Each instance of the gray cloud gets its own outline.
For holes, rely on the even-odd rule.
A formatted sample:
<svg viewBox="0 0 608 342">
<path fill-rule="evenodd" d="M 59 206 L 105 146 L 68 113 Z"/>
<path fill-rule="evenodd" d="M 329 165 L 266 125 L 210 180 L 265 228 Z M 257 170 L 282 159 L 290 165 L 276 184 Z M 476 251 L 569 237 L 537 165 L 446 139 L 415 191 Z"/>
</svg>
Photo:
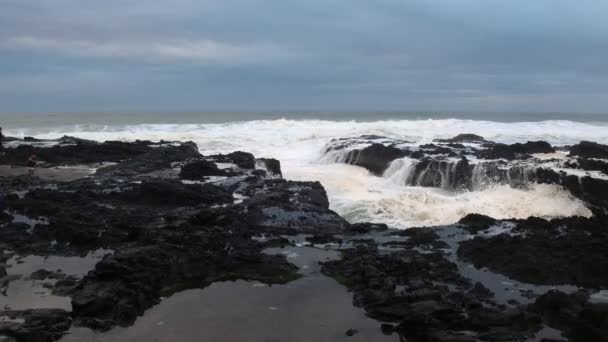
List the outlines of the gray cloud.
<svg viewBox="0 0 608 342">
<path fill-rule="evenodd" d="M 482 110 L 607 111 L 608 85 L 608 22 L 601 16 L 608 11 L 608 2 L 589 0 L 575 2 L 563 0 L 514 1 L 482 0 L 381 0 L 372 2 L 364 0 L 263 0 L 203 1 L 117 0 L 83 3 L 78 0 L 4 0 L 0 14 L 0 90 L 1 112 L 25 110 L 93 110 L 102 106 L 116 108 L 204 109 L 209 108 L 261 109 L 276 108 Z M 113 93 L 114 104 L 98 92 Z"/>
</svg>

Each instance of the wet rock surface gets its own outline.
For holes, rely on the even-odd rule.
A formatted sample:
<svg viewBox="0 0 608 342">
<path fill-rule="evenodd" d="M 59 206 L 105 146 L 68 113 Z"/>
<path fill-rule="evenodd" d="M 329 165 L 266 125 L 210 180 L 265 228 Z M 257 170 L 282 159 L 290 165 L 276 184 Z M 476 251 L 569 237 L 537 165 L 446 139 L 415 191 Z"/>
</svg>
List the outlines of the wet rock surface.
<svg viewBox="0 0 608 342">
<path fill-rule="evenodd" d="M 513 226 L 502 233 L 494 236 L 478 236 L 460 243 L 459 256 L 465 260 L 470 261 L 477 267 L 487 267 L 496 272 L 505 274 L 514 279 L 530 283 L 552 285 L 568 284 L 589 288 L 608 288 L 608 275 L 604 270 L 608 269 L 608 249 L 602 247 L 608 245 L 608 230 L 606 230 L 606 223 L 596 218 L 589 219 L 578 217 L 548 220 L 534 218 L 523 220 L 512 220 Z M 500 225 L 501 221 L 491 222 L 491 225 Z M 476 222 L 474 230 L 480 227 Z M 460 222 L 472 221 L 469 218 Z"/>
<path fill-rule="evenodd" d="M 327 196 L 319 183 L 286 181 L 280 178 L 280 164 L 272 160 L 260 161 L 274 177 L 267 178 L 268 171 L 255 169 L 257 162 L 251 154 L 239 152 L 227 155 L 201 156 L 193 144 L 137 142 L 133 143 L 99 143 L 61 139 L 53 142 L 37 141 L 55 145 L 48 147 L 21 145 L 9 148 L 1 161 L 7 163 L 17 162 L 24 153 L 36 153 L 49 164 L 95 163 L 111 161 L 118 164 L 100 168 L 88 177 L 66 182 L 51 182 L 33 176 L 3 177 L 0 182 L 8 215 L 0 230 L 0 249 L 21 255 L 58 256 L 81 256 L 99 248 L 115 251 L 102 258 L 88 274 L 80 278 L 69 277 L 53 271 L 37 270 L 26 277 L 32 281 L 46 281 L 56 294 L 70 297 L 72 310 L 62 315 L 67 321 L 57 319 L 58 311 L 11 311 L 10 316 L 26 318 L 2 327 L 0 333 L 25 341 L 31 341 L 30 332 L 44 336 L 34 341 L 54 340 L 72 324 L 105 331 L 115 326 L 128 326 L 147 309 L 158 303 L 160 298 L 185 289 L 205 287 L 216 281 L 238 279 L 255 280 L 267 283 L 284 283 L 298 278 L 297 269 L 282 256 L 261 253 L 265 245 L 251 238 L 254 234 L 283 235 L 305 230 L 310 232 L 343 231 L 349 224 L 328 208 Z M 1 269 L 5 288 L 20 276 L 6 274 L 4 265 Z M 219 169 L 215 163 L 232 163 L 234 167 Z M 205 178 L 211 173 L 222 175 L 210 182 Z M 184 169 L 195 177 L 182 181 Z M 25 218 L 18 222 L 11 220 L 10 214 Z M 54 328 L 45 327 L 45 318 Z"/>
<path fill-rule="evenodd" d="M 352 291 L 354 305 L 364 308 L 368 316 L 378 320 L 378 329 L 407 341 L 543 341 L 543 332 L 548 326 L 570 342 L 606 341 L 607 305 L 597 293 L 608 288 L 607 222 L 608 182 L 596 174 L 573 174 L 568 171 L 603 172 L 603 165 L 595 152 L 575 152 L 576 157 L 566 160 L 540 159 L 531 154 L 555 154 L 555 149 L 543 141 L 503 146 L 473 135 L 464 135 L 420 145 L 374 135 L 333 141 L 325 150 L 329 160 L 361 166 L 378 175 L 391 171 L 397 159 L 412 162 L 406 184 L 441 188 L 452 191 L 467 191 L 489 183 L 525 187 L 538 183 L 559 184 L 589 205 L 595 215 L 590 218 L 499 220 L 472 213 L 453 226 L 394 230 L 381 223 L 350 223 L 329 209 L 328 197 L 321 183 L 283 180 L 279 160 L 258 158 L 246 152 L 201 156 L 193 143 L 159 142 L 95 142 L 66 137 L 52 141 L 29 139 L 9 141 L 0 163 L 19 164 L 22 156 L 35 152 L 46 166 L 88 164 L 92 171 L 85 177 L 63 181 L 24 175 L 0 177 L 4 208 L 0 221 L 0 289 L 12 296 L 17 282 L 29 281 L 51 291 L 49 295 L 69 297 L 69 309 L 5 309 L 0 314 L 0 337 L 20 341 L 55 341 L 72 327 L 86 327 L 100 332 L 131 325 L 147 310 L 159 304 L 161 299 L 185 290 L 204 288 L 216 282 L 240 279 L 270 284 L 285 284 L 308 274 L 293 263 L 294 253 L 267 253 L 272 247 L 307 246 L 340 256 L 323 262 L 320 271 Z M 36 267 L 21 274 L 13 273 L 25 256 L 79 258 L 88 256 L 95 250 L 99 258 L 83 271 Z M 340 337 L 355 339 L 366 332 L 355 326 L 340 329 Z M 483 153 L 502 160 L 480 160 Z"/>
<path fill-rule="evenodd" d="M 583 141 L 578 144 L 574 145 L 570 148 L 570 156 L 579 156 L 583 158 L 591 158 L 608 159 L 608 146 L 592 142 L 587 141 Z"/>
</svg>

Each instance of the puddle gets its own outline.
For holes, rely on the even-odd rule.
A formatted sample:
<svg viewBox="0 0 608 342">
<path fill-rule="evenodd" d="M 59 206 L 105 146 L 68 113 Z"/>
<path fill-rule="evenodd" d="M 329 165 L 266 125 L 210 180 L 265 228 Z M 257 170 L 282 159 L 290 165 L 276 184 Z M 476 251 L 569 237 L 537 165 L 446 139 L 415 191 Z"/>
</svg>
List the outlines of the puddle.
<svg viewBox="0 0 608 342">
<path fill-rule="evenodd" d="M 308 247 L 291 247 L 285 249 L 271 248 L 264 251 L 269 254 L 284 254 L 293 255 L 288 260 L 298 266 L 304 277 L 285 285 L 267 285 L 255 282 L 240 281 L 215 283 L 207 288 L 183 291 L 163 300 L 160 304 L 150 309 L 129 328 L 116 328 L 106 333 L 95 333 L 87 329 L 73 328 L 60 342 L 103 341 L 167 341 L 197 342 L 204 341 L 220 341 L 224 342 L 249 341 L 280 342 L 341 341 L 363 342 L 368 341 L 399 341 L 397 336 L 382 335 L 379 322 L 366 317 L 363 310 L 352 305 L 352 294 L 334 280 L 320 274 L 319 261 L 337 258 L 340 253 Z M 357 329 L 357 333 L 349 338 L 345 333 L 350 329 Z"/>
<path fill-rule="evenodd" d="M 60 271 L 68 276 L 82 277 L 95 267 L 95 265 L 103 256 L 113 251 L 100 249 L 89 253 L 86 257 L 67 257 L 53 256 L 45 257 L 33 255 L 23 257 L 19 256 L 12 256 L 6 263 L 7 280 L 11 280 L 5 284 L 6 295 L 0 295 L 0 308 L 17 310 L 34 309 L 63 309 L 71 312 L 71 301 L 69 297 L 55 296 L 50 289 L 44 286 L 52 285 L 57 281 L 52 279 L 34 280 L 29 278 L 32 273 L 41 269 L 53 272 Z"/>
</svg>

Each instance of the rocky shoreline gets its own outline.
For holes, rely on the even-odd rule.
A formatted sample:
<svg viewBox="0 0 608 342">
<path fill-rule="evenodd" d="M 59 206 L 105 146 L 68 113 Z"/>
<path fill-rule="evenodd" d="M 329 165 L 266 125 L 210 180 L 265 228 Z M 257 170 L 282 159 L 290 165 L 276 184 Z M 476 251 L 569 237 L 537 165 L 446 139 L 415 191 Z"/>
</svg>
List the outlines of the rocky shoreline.
<svg viewBox="0 0 608 342">
<path fill-rule="evenodd" d="M 504 183 L 518 188 L 538 183 L 557 184 L 588 205 L 593 216 L 550 219 L 537 218 L 501 220 L 474 214 L 468 215 L 455 225 L 395 230 L 381 224 L 348 222 L 331 210 L 322 184 L 284 180 L 278 159 L 258 159 L 247 152 L 202 156 L 193 142 L 98 142 L 69 137 L 52 140 L 1 138 L 0 176 L 3 210 L 0 214 L 0 305 L 0 341 L 55 341 L 79 327 L 101 332 L 132 325 L 146 312 L 171 295 L 191 289 L 201 289 L 218 282 L 240 280 L 270 284 L 287 284 L 310 276 L 301 265 L 294 264 L 283 251 L 311 248 L 336 252 L 340 257 L 321 261 L 319 272 L 338 281 L 352 292 L 354 306 L 363 308 L 369 317 L 378 320 L 378 332 L 408 341 L 608 341 L 608 218 L 608 177 L 606 173 L 608 146 L 587 142 L 568 147 L 554 147 L 543 141 L 509 145 L 490 142 L 479 136 L 467 134 L 422 145 L 377 136 L 337 139 L 326 146 L 324 162 L 341 162 L 363 167 L 376 175 L 386 174 L 402 157 L 413 160 L 404 184 L 445 188 L 451 191 L 470 191 L 491 183 Z M 37 154 L 42 163 L 31 177 L 22 165 L 31 154 Z M 34 268 L 56 259 L 60 269 Z M 340 333 L 346 338 L 357 336 L 359 326 Z M 32 307 L 17 306 L 27 298 Z M 36 264 L 31 255 L 46 261 Z"/>
</svg>

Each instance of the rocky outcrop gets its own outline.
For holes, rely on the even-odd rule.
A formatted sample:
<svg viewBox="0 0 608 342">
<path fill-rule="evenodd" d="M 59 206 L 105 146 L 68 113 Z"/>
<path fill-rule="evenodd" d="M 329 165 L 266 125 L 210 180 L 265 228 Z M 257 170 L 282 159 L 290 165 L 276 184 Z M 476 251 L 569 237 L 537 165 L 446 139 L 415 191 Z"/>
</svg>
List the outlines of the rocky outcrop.
<svg viewBox="0 0 608 342">
<path fill-rule="evenodd" d="M 50 164 L 59 165 L 80 164 L 106 162 L 119 162 L 151 151 L 153 147 L 149 145 L 149 142 L 143 141 L 128 143 L 117 141 L 107 141 L 103 143 L 84 141 L 69 142 L 59 141 L 57 144 L 50 147 L 40 147 L 32 145 L 22 144 L 14 148 L 6 149 L 4 155 L 0 156 L 0 164 L 23 165 L 32 154 L 36 154 L 39 160 Z"/>
<path fill-rule="evenodd" d="M 282 177 L 282 175 L 281 164 L 279 160 L 272 158 L 259 158 L 261 159 L 257 159 L 262 165 L 264 170 L 265 169 L 268 173 L 270 175 L 276 177 Z"/>
<path fill-rule="evenodd" d="M 8 341 L 31 342 L 49 342 L 57 340 L 65 334 L 70 327 L 71 323 L 70 314 L 64 310 L 52 309 L 37 309 L 33 310 L 28 310 L 18 311 L 14 310 L 0 311 L 0 317 L 6 317 L 9 319 L 0 321 L 0 340 L 4 337 L 14 338 L 14 340 L 8 339 Z"/>
<path fill-rule="evenodd" d="M 437 139 L 433 140 L 436 142 L 447 143 L 487 143 L 488 141 L 486 140 L 481 136 L 473 134 L 460 134 L 452 138 L 446 139 Z"/>
<path fill-rule="evenodd" d="M 322 271 L 326 274 L 333 277 L 353 291 L 355 305 L 364 307 L 370 317 L 395 324 L 384 328 L 388 333 L 396 332 L 406 341 L 435 341 L 522 340 L 539 329 L 541 319 L 521 308 L 502 310 L 485 303 L 488 293 L 487 289 L 482 290 L 482 285 L 471 285 L 458 272 L 456 265 L 446 260 L 441 253 L 422 254 L 412 249 L 382 254 L 374 245 L 360 245 L 355 248 L 343 251 L 343 259 L 324 263 Z"/>
<path fill-rule="evenodd" d="M 608 321 L 608 304 L 592 303 L 588 302 L 590 294 L 586 291 L 578 291 L 572 294 L 566 294 L 557 290 L 552 290 L 536 299 L 535 303 L 530 306 L 530 310 L 543 316 L 543 318 L 547 325 L 565 332 L 565 336 L 572 342 L 580 342 L 593 341 L 604 342 L 608 341 L 608 325 L 604 324 Z"/>
<path fill-rule="evenodd" d="M 8 177 L 0 179 L 0 187 L 5 194 L 6 205 L 10 211 L 32 219 L 32 224 L 2 221 L 0 232 L 0 249 L 22 254 L 76 256 L 101 248 L 116 251 L 107 255 L 83 279 L 59 279 L 54 285 L 54 292 L 71 296 L 73 309 L 71 316 L 75 324 L 104 331 L 118 325 L 127 326 L 162 297 L 184 289 L 204 287 L 219 280 L 247 279 L 270 283 L 284 283 L 298 278 L 297 269 L 282 256 L 273 256 L 262 253 L 266 245 L 253 239 L 254 234 L 275 237 L 304 232 L 316 234 L 344 233 L 350 225 L 330 209 L 326 193 L 320 183 L 287 181 L 280 178 L 280 164 L 274 159 L 261 160 L 268 172 L 255 169 L 255 157 L 243 152 L 207 157 L 214 161 L 204 160 L 193 144 L 122 143 L 118 144 L 81 142 L 74 145 L 41 148 L 50 161 L 84 162 L 82 156 L 94 147 L 103 150 L 111 147 L 121 149 L 110 157 L 93 154 L 85 159 L 95 163 L 118 157 L 125 158 L 114 165 L 105 167 L 88 177 L 72 181 L 51 184 L 34 177 Z M 225 177 L 211 184 L 204 181 L 209 172 L 222 172 Z M 218 169 L 215 161 L 236 164 L 225 171 Z M 182 175 L 190 173 L 198 182 L 180 181 L 180 165 Z M 34 273 L 34 278 L 47 278 L 49 273 L 43 271 Z M 57 339 L 52 329 L 48 329 L 49 339 Z"/>
<path fill-rule="evenodd" d="M 563 284 L 576 285 L 589 288 L 608 288 L 608 273 L 601 271 L 608 268 L 608 255 L 602 247 L 608 245 L 608 233 L 605 228 L 605 223 L 597 218 L 570 217 L 548 221 L 537 218 L 516 221 L 516 227 L 511 232 L 489 237 L 478 236 L 473 239 L 461 242 L 458 254 L 462 258 L 473 263 L 477 268 L 485 267 L 520 281 L 536 284 L 556 285 Z M 475 231 L 494 224 L 491 219 L 467 217 L 460 222 L 469 226 Z"/>
<path fill-rule="evenodd" d="M 428 187 L 437 187 L 448 190 L 461 190 L 471 188 L 472 169 L 464 156 L 460 161 L 456 162 L 445 161 L 429 159 L 424 159 L 415 165 L 414 171 L 409 182 L 412 185 Z"/>
<path fill-rule="evenodd" d="M 570 148 L 570 156 L 576 156 L 584 158 L 589 158 L 608 159 L 608 146 L 600 144 L 593 142 L 586 141 L 582 141 L 578 144 L 574 145 Z"/>
<path fill-rule="evenodd" d="M 531 157 L 530 154 L 543 153 L 554 153 L 555 151 L 551 145 L 544 141 L 529 141 L 523 144 L 517 143 L 509 145 L 503 144 L 496 144 L 488 145 L 488 148 L 477 151 L 477 157 L 484 159 L 504 159 L 508 160 L 521 159 L 527 159 Z"/>
<path fill-rule="evenodd" d="M 180 177 L 181 179 L 190 180 L 203 180 L 207 177 L 212 176 L 222 176 L 227 175 L 225 171 L 218 168 L 214 162 L 206 160 L 196 160 L 185 165 L 181 168 Z"/>
<path fill-rule="evenodd" d="M 232 163 L 236 165 L 242 169 L 249 169 L 247 170 L 255 169 L 255 157 L 251 153 L 238 151 L 229 154 L 223 155 L 214 155 L 210 156 L 215 162 L 228 163 Z"/>
<path fill-rule="evenodd" d="M 377 175 L 382 175 L 382 174 L 393 160 L 407 156 L 406 152 L 398 148 L 375 143 L 360 150 L 353 150 L 348 153 L 344 160 L 345 163 L 362 167 Z"/>
</svg>

